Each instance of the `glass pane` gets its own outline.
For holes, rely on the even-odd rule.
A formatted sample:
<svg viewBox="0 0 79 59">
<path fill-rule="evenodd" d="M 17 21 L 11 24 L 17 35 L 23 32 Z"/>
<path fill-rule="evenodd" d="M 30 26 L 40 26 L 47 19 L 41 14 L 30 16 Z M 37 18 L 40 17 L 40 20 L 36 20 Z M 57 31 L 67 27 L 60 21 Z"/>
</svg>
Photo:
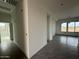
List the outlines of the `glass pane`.
<svg viewBox="0 0 79 59">
<path fill-rule="evenodd" d="M 10 41 L 10 28 L 9 23 L 0 23 L 0 36 L 1 42 L 8 41 Z"/>
<path fill-rule="evenodd" d="M 67 27 L 67 23 L 62 23 L 61 26 L 61 32 L 66 32 Z"/>
<path fill-rule="evenodd" d="M 69 24 L 68 22 L 68 32 L 74 32 L 74 22 L 70 22 Z"/>
<path fill-rule="evenodd" d="M 75 32 L 79 32 L 79 22 L 75 22 Z"/>
</svg>

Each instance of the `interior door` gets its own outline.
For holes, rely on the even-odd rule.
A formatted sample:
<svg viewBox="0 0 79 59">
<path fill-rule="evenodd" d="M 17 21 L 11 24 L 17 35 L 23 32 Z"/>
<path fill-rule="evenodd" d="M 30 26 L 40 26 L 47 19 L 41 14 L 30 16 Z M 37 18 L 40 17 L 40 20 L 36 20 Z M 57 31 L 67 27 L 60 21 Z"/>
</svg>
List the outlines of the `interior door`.
<svg viewBox="0 0 79 59">
<path fill-rule="evenodd" d="M 10 42 L 11 40 L 11 34 L 10 31 L 11 33 L 10 28 L 10 23 L 6 22 L 0 22 L 0 43 L 5 42 Z"/>
</svg>

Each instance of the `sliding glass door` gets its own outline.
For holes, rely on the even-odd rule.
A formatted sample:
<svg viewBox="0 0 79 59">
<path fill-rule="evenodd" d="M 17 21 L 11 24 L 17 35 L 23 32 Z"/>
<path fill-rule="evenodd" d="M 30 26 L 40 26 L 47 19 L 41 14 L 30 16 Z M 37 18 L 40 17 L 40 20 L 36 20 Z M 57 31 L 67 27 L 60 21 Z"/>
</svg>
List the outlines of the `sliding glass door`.
<svg viewBox="0 0 79 59">
<path fill-rule="evenodd" d="M 61 26 L 61 30 L 62 32 L 66 32 L 67 30 L 67 23 L 62 23 Z"/>
<path fill-rule="evenodd" d="M 11 37 L 10 34 L 10 23 L 0 22 L 0 42 L 9 42 Z"/>
<path fill-rule="evenodd" d="M 79 32 L 79 22 L 75 22 L 75 32 Z"/>
<path fill-rule="evenodd" d="M 79 21 L 77 22 L 69 22 L 61 23 L 61 32 L 74 32 L 72 33 L 77 32 L 79 33 Z"/>
<path fill-rule="evenodd" d="M 69 22 L 68 25 L 68 32 L 74 32 L 75 31 L 74 27 L 75 28 L 74 22 Z"/>
</svg>

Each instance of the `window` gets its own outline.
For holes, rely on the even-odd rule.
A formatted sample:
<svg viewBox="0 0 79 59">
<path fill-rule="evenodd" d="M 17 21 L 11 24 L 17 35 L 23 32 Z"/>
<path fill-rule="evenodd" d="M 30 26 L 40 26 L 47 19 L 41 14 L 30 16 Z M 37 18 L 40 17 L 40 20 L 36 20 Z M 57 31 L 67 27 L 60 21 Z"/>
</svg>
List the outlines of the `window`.
<svg viewBox="0 0 79 59">
<path fill-rule="evenodd" d="M 79 22 L 75 22 L 75 32 L 79 32 Z"/>
<path fill-rule="evenodd" d="M 8 41 L 10 41 L 10 23 L 0 23 L 0 38 L 1 42 Z"/>
<path fill-rule="evenodd" d="M 61 32 L 79 32 L 79 21 L 75 22 L 70 22 L 66 23 L 68 22 L 62 23 L 61 24 Z"/>
<path fill-rule="evenodd" d="M 62 23 L 61 26 L 61 32 L 66 32 L 67 30 L 67 23 Z"/>
<path fill-rule="evenodd" d="M 70 22 L 69 24 L 68 22 L 68 32 L 74 32 L 74 22 Z"/>
</svg>

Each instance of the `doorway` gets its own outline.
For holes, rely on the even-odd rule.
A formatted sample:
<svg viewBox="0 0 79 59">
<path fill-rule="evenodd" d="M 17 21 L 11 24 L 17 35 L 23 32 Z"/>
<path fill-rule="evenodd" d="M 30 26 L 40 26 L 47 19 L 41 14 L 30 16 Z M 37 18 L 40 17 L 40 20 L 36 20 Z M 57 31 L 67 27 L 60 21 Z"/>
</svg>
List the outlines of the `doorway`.
<svg viewBox="0 0 79 59">
<path fill-rule="evenodd" d="M 10 31 L 11 33 L 10 27 L 10 23 L 8 22 L 0 22 L 0 43 L 6 42 L 10 42 L 11 40 L 11 34 Z"/>
</svg>

